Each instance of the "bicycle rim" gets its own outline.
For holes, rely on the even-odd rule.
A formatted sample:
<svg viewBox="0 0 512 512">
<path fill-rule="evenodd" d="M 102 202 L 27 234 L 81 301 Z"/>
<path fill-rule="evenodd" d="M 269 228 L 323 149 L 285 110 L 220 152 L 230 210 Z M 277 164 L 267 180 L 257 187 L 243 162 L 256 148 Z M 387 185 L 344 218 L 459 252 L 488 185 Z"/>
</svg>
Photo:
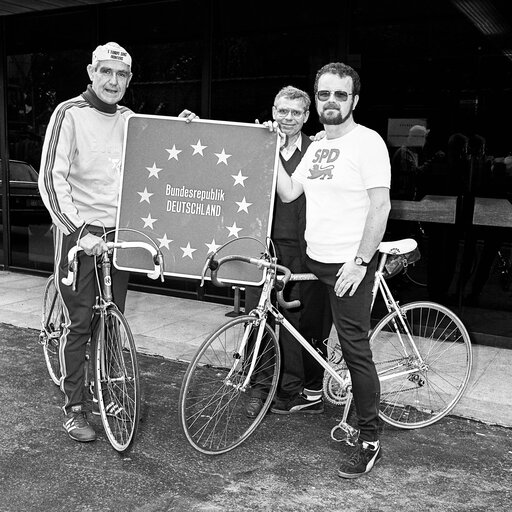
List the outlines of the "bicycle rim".
<svg viewBox="0 0 512 512">
<path fill-rule="evenodd" d="M 43 297 L 42 310 L 42 328 L 40 334 L 40 339 L 46 364 L 50 377 L 55 384 L 59 386 L 61 374 L 59 356 L 60 338 L 62 329 L 62 325 L 64 321 L 63 314 L 63 307 L 61 299 L 56 289 L 53 275 L 48 278 L 46 283 Z"/>
<path fill-rule="evenodd" d="M 397 312 L 392 312 L 382 319 L 374 330 L 370 340 L 374 360 L 381 384 L 380 417 L 387 423 L 397 427 L 411 429 L 431 425 L 445 416 L 453 409 L 466 389 L 469 380 L 472 364 L 472 352 L 469 334 L 459 318 L 451 311 L 442 305 L 430 302 L 413 302 L 400 308 L 415 346 L 421 355 L 422 361 L 420 361 L 401 325 Z"/>
<path fill-rule="evenodd" d="M 241 387 L 246 379 L 254 354 L 254 343 L 250 343 L 242 353 L 241 346 L 244 335 L 255 341 L 259 320 L 253 316 L 244 316 L 233 319 L 222 326 L 205 340 L 192 360 L 185 374 L 180 392 L 179 405 L 180 420 L 185 435 L 192 446 L 200 452 L 211 455 L 225 453 L 238 446 L 251 435 L 263 419 L 272 401 L 278 382 L 280 363 L 280 351 L 275 332 L 265 324 L 255 371 L 251 378 L 251 389 L 242 390 Z M 263 399 L 263 406 L 259 414 L 254 418 L 247 417 L 245 413 L 251 390 L 264 389 L 267 394 Z"/>
<path fill-rule="evenodd" d="M 125 452 L 130 448 L 136 436 L 140 415 L 140 393 L 139 374 L 135 343 L 126 319 L 116 308 L 112 307 L 106 311 L 104 324 L 100 321 L 97 328 L 104 328 L 104 340 L 97 339 L 96 354 L 95 377 L 97 398 L 104 429 L 108 439 L 114 449 L 120 452 Z"/>
</svg>

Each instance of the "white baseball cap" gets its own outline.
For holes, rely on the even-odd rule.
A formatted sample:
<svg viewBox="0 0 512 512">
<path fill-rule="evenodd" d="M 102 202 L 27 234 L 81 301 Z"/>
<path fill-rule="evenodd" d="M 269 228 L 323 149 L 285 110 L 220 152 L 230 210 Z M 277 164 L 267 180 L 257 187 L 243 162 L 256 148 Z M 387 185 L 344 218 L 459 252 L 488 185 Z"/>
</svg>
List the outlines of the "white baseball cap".
<svg viewBox="0 0 512 512">
<path fill-rule="evenodd" d="M 92 55 L 92 63 L 93 67 L 98 61 L 113 60 L 124 63 L 131 67 L 132 59 L 129 53 L 121 46 L 114 42 L 109 42 L 103 45 L 99 45 L 93 52 Z"/>
</svg>

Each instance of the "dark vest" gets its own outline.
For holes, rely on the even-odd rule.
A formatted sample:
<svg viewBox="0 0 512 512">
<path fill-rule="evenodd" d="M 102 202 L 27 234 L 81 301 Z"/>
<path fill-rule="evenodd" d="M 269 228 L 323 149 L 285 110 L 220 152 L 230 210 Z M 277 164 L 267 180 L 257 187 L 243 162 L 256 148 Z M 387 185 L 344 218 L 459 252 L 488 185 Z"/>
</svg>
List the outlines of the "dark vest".
<svg viewBox="0 0 512 512">
<path fill-rule="evenodd" d="M 302 195 L 294 201 L 290 203 L 283 203 L 276 192 L 271 238 L 277 243 L 300 246 L 302 251 L 305 252 L 305 246 L 304 235 L 306 220 L 305 197 Z M 301 133 L 302 141 L 302 151 L 296 150 L 290 159 L 287 161 L 280 156 L 282 164 L 289 175 L 293 173 L 299 163 L 307 148 L 311 143 L 310 138 Z"/>
</svg>

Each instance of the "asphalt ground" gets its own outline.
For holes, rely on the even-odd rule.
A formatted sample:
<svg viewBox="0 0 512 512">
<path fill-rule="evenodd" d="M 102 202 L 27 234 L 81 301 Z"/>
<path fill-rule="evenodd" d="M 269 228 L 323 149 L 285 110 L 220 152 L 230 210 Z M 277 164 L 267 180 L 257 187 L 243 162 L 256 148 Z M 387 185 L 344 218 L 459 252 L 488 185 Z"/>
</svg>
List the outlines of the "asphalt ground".
<svg viewBox="0 0 512 512">
<path fill-rule="evenodd" d="M 341 418 L 341 409 L 327 404 L 324 414 L 315 416 L 300 414 L 286 416 L 268 415 L 255 433 L 240 447 L 224 455 L 210 456 L 199 453 L 188 444 L 178 423 L 177 402 L 186 363 L 141 354 L 139 360 L 144 391 L 143 418 L 136 443 L 128 455 L 121 456 L 111 448 L 95 416 L 92 421 L 98 432 L 98 441 L 82 444 L 71 440 L 62 429 L 62 394 L 48 377 L 40 347 L 37 343 L 38 331 L 0 323 L 0 512 L 93 511 L 137 512 L 184 511 L 240 512 L 251 511 L 345 511 L 510 511 L 512 507 L 512 429 L 455 417 L 445 418 L 433 426 L 415 430 L 400 430 L 385 426 L 382 437 L 383 458 L 370 474 L 355 480 L 341 480 L 336 473 L 341 459 L 350 453 L 350 447 L 330 440 L 330 430 Z"/>
</svg>

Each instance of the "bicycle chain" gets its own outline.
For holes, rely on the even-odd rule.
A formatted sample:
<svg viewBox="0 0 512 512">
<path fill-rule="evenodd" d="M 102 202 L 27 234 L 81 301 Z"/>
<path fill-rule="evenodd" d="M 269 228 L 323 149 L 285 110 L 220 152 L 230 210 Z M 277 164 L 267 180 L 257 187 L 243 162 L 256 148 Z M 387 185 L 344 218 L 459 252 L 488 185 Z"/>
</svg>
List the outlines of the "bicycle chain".
<svg viewBox="0 0 512 512">
<path fill-rule="evenodd" d="M 351 380 L 349 371 L 343 359 L 341 360 L 341 364 L 329 364 L 343 380 L 344 382 L 342 387 L 331 375 L 326 372 L 324 373 L 323 386 L 323 393 L 326 400 L 335 405 L 344 405 L 347 400 L 348 389 L 351 385 Z"/>
</svg>

